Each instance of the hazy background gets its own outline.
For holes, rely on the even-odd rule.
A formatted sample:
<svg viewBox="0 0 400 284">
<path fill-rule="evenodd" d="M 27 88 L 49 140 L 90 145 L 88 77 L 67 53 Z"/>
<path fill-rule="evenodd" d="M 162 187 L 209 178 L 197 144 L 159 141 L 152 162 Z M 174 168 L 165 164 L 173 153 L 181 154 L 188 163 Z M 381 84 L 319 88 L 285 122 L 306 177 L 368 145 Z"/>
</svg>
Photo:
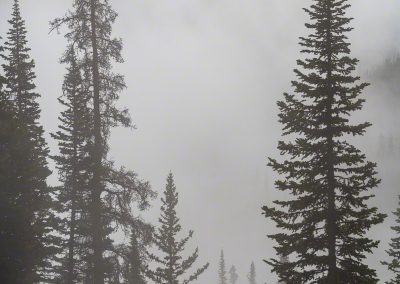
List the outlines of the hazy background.
<svg viewBox="0 0 400 284">
<path fill-rule="evenodd" d="M 116 129 L 111 140 L 111 155 L 117 162 L 138 172 L 141 178 L 149 180 L 155 190 L 162 192 L 168 172 L 173 171 L 180 194 L 179 212 L 185 230 L 194 229 L 195 234 L 191 244 L 199 246 L 201 261 L 209 261 L 212 265 L 197 283 L 217 283 L 217 273 L 220 250 L 224 248 L 227 265 L 235 264 L 240 274 L 239 283 L 246 283 L 251 261 L 255 261 L 259 283 L 275 284 L 276 278 L 261 259 L 273 256 L 272 242 L 265 235 L 274 232 L 274 225 L 261 215 L 261 206 L 278 197 L 273 188 L 274 174 L 266 165 L 268 156 L 277 156 L 276 146 L 280 135 L 276 103 L 284 91 L 291 91 L 290 82 L 299 52 L 298 37 L 306 33 L 304 26 L 307 17 L 301 8 L 310 4 L 308 0 L 111 0 L 113 7 L 119 14 L 113 34 L 123 38 L 125 63 L 115 68 L 126 76 L 128 88 L 122 95 L 121 104 L 130 108 L 137 130 Z M 384 61 L 398 53 L 400 45 L 400 2 L 395 0 L 351 0 L 355 31 L 350 34 L 354 55 L 360 59 L 360 74 L 374 83 L 367 93 L 368 101 L 365 108 L 357 117 L 374 122 L 367 136 L 356 141 L 372 160 L 379 160 L 379 171 L 383 181 L 374 203 L 380 206 L 388 214 L 396 207 L 400 181 L 398 157 L 381 146 L 381 141 L 394 140 L 399 151 L 399 100 L 397 80 L 393 80 L 394 87 L 388 88 L 388 83 L 373 72 L 385 68 Z M 21 0 L 22 15 L 26 19 L 31 56 L 36 60 L 37 87 L 41 95 L 42 119 L 52 153 L 58 150 L 49 133 L 56 130 L 58 113 L 61 109 L 58 103 L 65 68 L 58 61 L 66 45 L 62 35 L 49 34 L 49 21 L 64 14 L 73 0 Z M 377 269 L 382 280 L 388 279 L 384 269 L 379 263 L 385 256 L 384 250 L 392 233 L 388 228 L 393 222 L 392 215 L 385 224 L 375 227 L 371 234 L 382 241 L 380 248 L 368 260 Z M 13 0 L 0 0 L 0 35 L 5 37 Z M 156 222 L 160 203 L 156 201 L 150 211 L 144 215 L 147 219 Z M 50 181 L 58 180 L 55 174 Z"/>
</svg>

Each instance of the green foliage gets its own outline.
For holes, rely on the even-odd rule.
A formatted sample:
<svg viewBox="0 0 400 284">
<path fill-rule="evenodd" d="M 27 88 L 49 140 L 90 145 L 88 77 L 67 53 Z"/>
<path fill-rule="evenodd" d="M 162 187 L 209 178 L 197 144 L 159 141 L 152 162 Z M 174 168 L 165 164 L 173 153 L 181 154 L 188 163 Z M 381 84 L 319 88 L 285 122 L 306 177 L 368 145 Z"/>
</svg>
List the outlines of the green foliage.
<svg viewBox="0 0 400 284">
<path fill-rule="evenodd" d="M 292 82 L 295 94 L 284 94 L 284 100 L 278 103 L 280 111 L 279 119 L 283 126 L 283 135 L 288 137 L 287 141 L 280 141 L 278 147 L 284 160 L 282 163 L 270 158 L 269 166 L 284 177 L 275 183 L 278 190 L 291 194 L 292 198 L 288 200 L 278 200 L 274 202 L 276 207 L 267 206 L 263 208 L 265 216 L 272 219 L 282 232 L 268 236 L 277 242 L 276 250 L 278 255 L 291 257 L 291 261 L 283 262 L 273 258 L 267 261 L 281 280 L 287 283 L 377 283 L 376 272 L 365 263 L 366 254 L 378 246 L 378 242 L 366 237 L 366 233 L 373 225 L 383 222 L 385 215 L 379 214 L 377 208 L 368 206 L 368 202 L 373 196 L 369 191 L 377 186 L 380 182 L 376 175 L 376 164 L 368 161 L 362 152 L 345 140 L 348 135 L 355 136 L 363 135 L 370 123 L 352 124 L 350 119 L 353 112 L 361 109 L 364 101 L 360 96 L 363 90 L 368 84 L 358 82 L 359 78 L 352 75 L 358 61 L 349 56 L 350 50 L 346 34 L 353 29 L 349 26 L 351 19 L 346 16 L 346 10 L 350 7 L 349 0 L 314 0 L 310 8 L 305 10 L 309 15 L 312 22 L 305 25 L 311 32 L 308 37 L 301 38 L 300 44 L 303 49 L 304 59 L 297 60 L 298 68 L 294 70 L 298 79 Z"/>
<path fill-rule="evenodd" d="M 186 284 L 195 281 L 209 267 L 208 263 L 189 275 L 186 275 L 198 258 L 198 248 L 188 257 L 184 259 L 182 255 L 185 249 L 186 244 L 193 235 L 193 231 L 189 232 L 188 236 L 182 239 L 178 239 L 178 235 L 181 231 L 180 221 L 177 215 L 176 208 L 178 201 L 178 194 L 176 190 L 172 173 L 168 175 L 164 196 L 162 199 L 161 214 L 159 220 L 160 224 L 153 236 L 153 241 L 162 257 L 157 254 L 148 253 L 149 260 L 158 265 L 154 271 L 147 264 L 146 271 L 147 276 L 156 283 L 161 284 Z"/>
</svg>

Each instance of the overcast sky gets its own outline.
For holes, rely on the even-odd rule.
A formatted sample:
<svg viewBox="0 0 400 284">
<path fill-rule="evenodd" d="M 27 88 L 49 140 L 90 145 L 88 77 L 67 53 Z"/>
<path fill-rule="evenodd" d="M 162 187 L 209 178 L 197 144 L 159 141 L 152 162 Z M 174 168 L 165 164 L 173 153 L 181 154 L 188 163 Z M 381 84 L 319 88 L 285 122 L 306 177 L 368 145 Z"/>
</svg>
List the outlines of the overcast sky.
<svg viewBox="0 0 400 284">
<path fill-rule="evenodd" d="M 278 197 L 273 186 L 275 176 L 266 165 L 268 156 L 277 156 L 276 146 L 280 135 L 276 103 L 284 91 L 290 91 L 290 82 L 299 52 L 298 37 L 306 33 L 304 26 L 307 17 L 301 8 L 310 4 L 307 0 L 111 0 L 112 5 L 119 14 L 113 34 L 123 38 L 125 63 L 115 68 L 126 76 L 128 89 L 123 92 L 120 103 L 129 108 L 137 128 L 135 131 L 120 129 L 114 131 L 111 141 L 111 155 L 118 163 L 138 172 L 141 178 L 149 180 L 155 190 L 162 192 L 168 172 L 173 171 L 180 194 L 179 212 L 185 230 L 193 229 L 195 234 L 191 244 L 199 246 L 201 261 L 209 261 L 212 265 L 197 283 L 216 283 L 218 257 L 223 247 L 228 265 L 235 264 L 240 272 L 240 283 L 245 283 L 251 261 L 255 261 L 259 283 L 275 284 L 276 278 L 261 260 L 274 255 L 272 242 L 265 235 L 274 232 L 274 225 L 261 216 L 261 206 Z M 65 48 L 63 36 L 56 33 L 49 34 L 49 21 L 64 14 L 73 0 L 21 0 L 22 15 L 26 19 L 31 56 L 36 60 L 37 86 L 41 94 L 42 122 L 47 132 L 48 142 L 53 153 L 57 151 L 55 143 L 49 137 L 49 133 L 56 130 L 58 113 L 61 109 L 57 102 L 65 69 L 58 61 Z M 372 69 L 400 48 L 400 2 L 396 0 L 352 0 L 351 15 L 355 17 L 353 25 L 356 29 L 350 34 L 353 55 L 360 59 L 360 74 Z M 381 90 L 373 85 L 368 92 L 369 102 L 359 116 L 374 123 L 367 137 L 356 141 L 369 157 L 376 159 L 373 142 L 380 133 L 400 132 L 394 128 L 400 121 L 395 109 L 388 109 L 379 97 Z M 381 160 L 379 167 L 383 183 L 375 201 L 387 214 L 394 210 L 399 189 L 398 161 Z M 389 228 L 393 221 L 391 217 L 386 223 L 374 229 L 371 235 L 382 240 L 381 246 L 368 260 L 379 272 L 382 281 L 388 278 L 379 262 L 385 257 L 384 250 L 390 237 Z M 0 35 L 5 36 L 12 0 L 0 0 Z M 155 222 L 159 212 L 159 202 L 154 202 L 154 207 L 144 216 Z"/>
</svg>

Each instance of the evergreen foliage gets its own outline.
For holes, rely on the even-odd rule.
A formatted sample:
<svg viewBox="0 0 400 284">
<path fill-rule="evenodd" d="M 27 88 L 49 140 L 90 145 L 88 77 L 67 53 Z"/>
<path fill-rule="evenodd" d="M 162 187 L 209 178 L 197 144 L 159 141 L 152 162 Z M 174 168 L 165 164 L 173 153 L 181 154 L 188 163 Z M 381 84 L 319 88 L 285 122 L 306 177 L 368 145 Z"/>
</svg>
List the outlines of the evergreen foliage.
<svg viewBox="0 0 400 284">
<path fill-rule="evenodd" d="M 112 27 L 117 15 L 107 0 L 74 0 L 72 9 L 62 18 L 56 19 L 51 23 L 52 29 L 57 29 L 63 25 L 67 26 L 69 30 L 65 36 L 69 44 L 67 50 L 74 49 L 85 89 L 82 99 L 90 98 L 86 106 L 88 110 L 88 122 L 89 130 L 85 149 L 89 166 L 82 175 L 83 181 L 87 182 L 88 194 L 82 209 L 86 210 L 84 229 L 87 250 L 89 254 L 85 256 L 85 281 L 100 284 L 107 282 L 118 282 L 123 273 L 122 264 L 123 254 L 119 245 L 114 243 L 112 234 L 120 230 L 129 235 L 131 226 L 138 221 L 136 209 L 145 211 L 149 206 L 149 201 L 156 196 L 147 182 L 139 180 L 137 174 L 123 167 L 117 168 L 112 160 L 108 156 L 109 149 L 108 142 L 111 128 L 118 126 L 132 127 L 131 120 L 127 109 L 119 109 L 116 105 L 119 98 L 119 94 L 125 87 L 123 75 L 113 73 L 112 66 L 114 62 L 119 63 L 124 62 L 121 56 L 122 40 L 112 38 Z"/>
<path fill-rule="evenodd" d="M 231 268 L 230 267 L 229 276 L 230 274 L 229 280 L 231 284 L 236 284 L 238 280 L 238 276 L 239 277 L 237 273 L 236 267 L 233 264 Z"/>
<path fill-rule="evenodd" d="M 370 253 L 380 242 L 369 239 L 365 234 L 374 225 L 383 222 L 384 216 L 374 207 L 369 207 L 368 202 L 373 196 L 369 191 L 378 185 L 380 181 L 376 176 L 376 164 L 368 161 L 362 152 L 345 140 L 346 136 L 362 136 L 371 123 L 351 124 L 350 119 L 353 112 L 361 109 L 364 102 L 359 96 L 368 84 L 359 82 L 359 77 L 352 75 L 358 61 L 349 56 L 350 50 L 346 34 L 353 29 L 349 26 L 352 19 L 346 16 L 346 10 L 351 6 L 347 0 L 314 0 L 310 8 L 305 10 L 309 15 L 312 22 L 305 25 L 311 32 L 309 36 L 302 38 L 300 43 L 305 58 L 297 61 L 299 68 L 294 70 L 298 79 L 292 82 L 295 94 L 284 94 L 284 100 L 278 103 L 280 111 L 279 118 L 283 126 L 283 134 L 293 141 L 280 141 L 278 148 L 285 159 L 282 163 L 270 158 L 269 165 L 278 173 L 285 177 L 275 182 L 277 189 L 291 194 L 293 199 L 274 201 L 276 207 L 265 206 L 263 209 L 265 216 L 272 219 L 282 231 L 269 237 L 277 242 L 276 250 L 279 256 L 291 256 L 291 261 L 283 263 L 276 259 L 267 260 L 282 281 L 289 283 L 377 283 L 376 272 L 365 263 L 366 254 Z"/>
<path fill-rule="evenodd" d="M 0 265 L 1 269 L 0 278 L 0 283 L 49 283 L 53 272 L 52 263 L 58 250 L 59 240 L 53 233 L 58 225 L 58 220 L 55 216 L 53 196 L 53 189 L 47 185 L 46 180 L 51 173 L 47 165 L 48 149 L 43 136 L 45 132 L 39 123 L 40 109 L 37 99 L 41 96 L 35 92 L 35 83 L 34 62 L 30 57 L 27 44 L 25 23 L 21 16 L 19 2 L 14 0 L 12 15 L 9 21 L 10 26 L 5 44 L 4 62 L 3 67 L 5 72 L 6 86 L 2 93 L 1 100 L 2 116 L 8 120 L 9 125 L 1 125 L 2 133 L 6 135 L 2 139 L 6 144 L 1 160 L 1 201 Z"/>
<path fill-rule="evenodd" d="M 139 237 L 136 231 L 144 231 L 142 230 L 138 230 L 134 226 L 131 233 L 130 242 L 126 256 L 125 266 L 126 280 L 126 284 L 144 284 L 146 283 L 144 275 L 144 258 L 143 247 L 140 246 Z"/>
<path fill-rule="evenodd" d="M 393 226 L 392 229 L 395 233 L 395 237 L 391 239 L 390 247 L 387 253 L 391 259 L 390 263 L 386 261 L 381 263 L 388 267 L 389 271 L 393 273 L 395 277 L 391 280 L 386 282 L 386 284 L 399 284 L 400 282 L 400 201 L 399 203 L 399 208 L 393 213 L 396 217 L 396 226 Z M 400 195 L 399 198 L 400 200 Z"/>
<path fill-rule="evenodd" d="M 225 261 L 224 254 L 223 250 L 221 250 L 220 260 L 219 262 L 218 279 L 219 279 L 218 283 L 221 284 L 227 284 L 228 282 L 227 277 L 226 273 L 227 275 L 226 265 Z"/>
<path fill-rule="evenodd" d="M 249 282 L 249 284 L 256 284 L 256 275 L 255 266 L 254 262 L 252 262 L 250 267 L 250 271 L 247 277 Z"/>
<path fill-rule="evenodd" d="M 64 108 L 59 118 L 60 123 L 58 132 L 51 135 L 58 141 L 59 149 L 60 154 L 52 157 L 56 163 L 60 180 L 63 184 L 59 189 L 57 198 L 59 205 L 58 209 L 65 217 L 59 231 L 64 237 L 61 265 L 58 273 L 60 278 L 65 280 L 65 283 L 71 284 L 82 281 L 85 274 L 82 270 L 84 266 L 84 259 L 87 258 L 89 253 L 87 247 L 89 244 L 85 242 L 87 236 L 88 226 L 88 216 L 89 192 L 88 183 L 90 178 L 89 174 L 91 165 L 89 155 L 91 132 L 91 112 L 89 107 L 90 97 L 84 82 L 79 64 L 76 57 L 74 48 L 70 47 L 63 58 L 62 63 L 68 64 L 67 73 L 64 79 L 63 89 L 63 93 L 58 100 Z"/>
<path fill-rule="evenodd" d="M 167 183 L 162 200 L 161 212 L 159 220 L 160 225 L 154 233 L 153 238 L 154 243 L 161 255 L 149 253 L 149 260 L 153 261 L 158 266 L 153 271 L 147 264 L 146 271 L 147 276 L 156 283 L 161 284 L 186 284 L 195 281 L 209 267 L 208 263 L 192 273 L 188 274 L 188 272 L 198 259 L 198 247 L 188 258 L 183 258 L 182 254 L 188 241 L 192 238 L 194 232 L 190 231 L 187 237 L 178 240 L 178 235 L 181 231 L 180 219 L 177 215 L 176 208 L 178 201 L 178 193 L 176 190 L 172 173 L 170 173 L 167 179 Z"/>
</svg>

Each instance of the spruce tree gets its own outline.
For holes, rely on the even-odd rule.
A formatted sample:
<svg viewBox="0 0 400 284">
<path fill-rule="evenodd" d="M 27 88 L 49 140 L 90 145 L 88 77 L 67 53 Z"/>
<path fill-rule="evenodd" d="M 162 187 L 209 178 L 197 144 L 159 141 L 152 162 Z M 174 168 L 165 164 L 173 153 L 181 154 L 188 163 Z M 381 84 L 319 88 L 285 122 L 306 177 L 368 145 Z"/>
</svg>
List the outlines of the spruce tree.
<svg viewBox="0 0 400 284">
<path fill-rule="evenodd" d="M 275 184 L 278 189 L 292 195 L 291 199 L 274 201 L 276 207 L 265 206 L 263 210 L 266 217 L 271 218 L 282 232 L 268 236 L 277 242 L 276 250 L 278 255 L 291 257 L 287 263 L 283 263 L 276 259 L 267 260 L 282 281 L 289 283 L 377 283 L 376 272 L 365 263 L 366 254 L 370 253 L 380 242 L 372 240 L 365 235 L 373 225 L 383 222 L 385 216 L 374 207 L 369 207 L 369 201 L 373 196 L 369 191 L 378 186 L 379 180 L 376 176 L 376 164 L 368 161 L 363 153 L 345 139 L 349 136 L 359 136 L 364 134 L 370 123 L 353 124 L 350 120 L 353 112 L 362 109 L 364 101 L 360 96 L 367 83 L 359 83 L 359 77 L 353 75 L 358 61 L 350 56 L 350 46 L 347 35 L 352 29 L 349 25 L 352 19 L 345 15 L 350 5 L 348 0 L 314 0 L 310 8 L 305 10 L 309 15 L 312 21 L 305 26 L 310 30 L 310 36 L 299 39 L 304 59 L 297 60 L 298 68 L 294 70 L 298 79 L 292 82 L 295 94 L 284 94 L 284 100 L 278 103 L 280 111 L 279 118 L 283 126 L 283 135 L 289 137 L 284 141 L 280 141 L 278 147 L 282 156 L 288 159 L 281 162 L 271 158 L 269 164 L 278 174 L 284 175 Z"/>
<path fill-rule="evenodd" d="M 391 239 L 390 247 L 387 253 L 391 259 L 390 262 L 384 261 L 386 262 L 381 262 L 388 267 L 389 271 L 393 273 L 395 277 L 391 280 L 384 283 L 389 284 L 396 284 L 400 283 L 400 201 L 399 203 L 399 207 L 394 213 L 397 219 L 396 220 L 397 225 L 392 227 L 392 229 L 395 233 L 396 235 L 395 237 Z M 399 198 L 400 200 L 400 195 Z"/>
<path fill-rule="evenodd" d="M 137 233 L 137 228 L 133 227 L 131 233 L 130 242 L 127 255 L 126 256 L 126 284 L 146 284 L 143 272 L 144 268 L 143 256 L 141 252 L 139 240 Z"/>
<path fill-rule="evenodd" d="M 249 284 L 256 284 L 256 275 L 255 266 L 254 262 L 252 262 L 250 267 L 250 271 L 247 277 L 249 282 Z"/>
<path fill-rule="evenodd" d="M 225 260 L 224 256 L 224 252 L 222 249 L 221 252 L 219 264 L 218 277 L 219 281 L 217 282 L 220 284 L 227 284 L 228 280 L 227 279 L 226 273 L 227 275 Z"/>
<path fill-rule="evenodd" d="M 187 237 L 178 240 L 178 235 L 182 230 L 179 217 L 177 216 L 176 207 L 178 203 L 178 193 L 176 190 L 172 173 L 168 175 L 164 196 L 161 200 L 162 201 L 161 212 L 159 220 L 160 225 L 153 234 L 153 241 L 159 252 L 159 254 L 148 253 L 149 259 L 157 264 L 157 268 L 153 270 L 147 264 L 146 271 L 147 276 L 156 283 L 161 284 L 186 284 L 194 281 L 209 267 L 208 263 L 189 274 L 188 273 L 198 258 L 198 247 L 188 258 L 183 258 L 182 254 L 188 241 L 192 238 L 194 232 L 190 231 Z"/>
<path fill-rule="evenodd" d="M 51 136 L 58 141 L 60 154 L 52 157 L 56 163 L 62 185 L 59 189 L 58 194 L 59 212 L 66 217 L 59 232 L 64 236 L 63 254 L 59 274 L 60 278 L 64 279 L 65 283 L 71 284 L 81 281 L 83 276 L 80 268 L 83 266 L 83 260 L 87 254 L 87 249 L 82 241 L 86 237 L 85 233 L 88 213 L 89 194 L 88 185 L 90 168 L 91 164 L 88 155 L 90 145 L 91 131 L 90 123 L 91 117 L 91 113 L 88 105 L 90 98 L 86 89 L 79 64 L 77 60 L 74 48 L 71 46 L 66 53 L 62 60 L 63 63 L 68 64 L 67 73 L 64 79 L 63 89 L 63 93 L 58 100 L 61 105 L 65 108 L 59 118 L 60 123 L 58 131 Z"/>
<path fill-rule="evenodd" d="M 12 15 L 9 21 L 10 26 L 5 44 L 4 62 L 3 66 L 7 83 L 2 100 L 2 105 L 7 105 L 12 114 L 13 129 L 10 134 L 17 134 L 9 145 L 6 159 L 9 163 L 2 175 L 3 181 L 1 189 L 2 201 L 1 211 L 2 221 L 0 240 L 1 246 L 1 266 L 3 270 L 0 277 L 0 283 L 46 283 L 51 280 L 52 264 L 59 245 L 58 238 L 52 233 L 57 227 L 58 221 L 54 214 L 53 189 L 47 185 L 46 180 L 51 173 L 47 166 L 48 148 L 43 137 L 44 131 L 39 123 L 40 109 L 37 99 L 41 96 L 35 92 L 35 83 L 34 62 L 30 57 L 27 44 L 25 23 L 20 14 L 19 2 L 14 0 Z"/>
<path fill-rule="evenodd" d="M 230 274 L 229 280 L 231 284 L 236 284 L 238 279 L 238 276 L 236 268 L 233 264 L 229 272 L 229 276 Z"/>
<path fill-rule="evenodd" d="M 155 195 L 148 183 L 138 179 L 137 174 L 122 167 L 117 168 L 108 156 L 109 148 L 108 141 L 111 129 L 117 126 L 132 127 L 131 120 L 127 109 L 119 109 L 116 105 L 120 93 L 125 87 L 123 75 L 113 73 L 112 69 L 113 63 L 122 63 L 121 51 L 123 42 L 119 39 L 112 38 L 112 27 L 117 15 L 107 0 L 74 0 L 72 10 L 67 13 L 65 17 L 54 20 L 51 25 L 54 30 L 65 24 L 70 31 L 65 35 L 70 45 L 77 47 L 77 54 L 84 78 L 84 83 L 90 98 L 90 130 L 91 136 L 89 141 L 88 154 L 90 165 L 88 172 L 90 179 L 88 183 L 90 194 L 88 207 L 87 230 L 91 255 L 85 260 L 87 269 L 85 281 L 101 284 L 115 277 L 115 265 L 119 265 L 118 250 L 111 236 L 116 231 L 121 229 L 128 234 L 132 223 L 136 220 L 134 209 L 144 210 L 148 208 L 149 202 Z"/>
</svg>

